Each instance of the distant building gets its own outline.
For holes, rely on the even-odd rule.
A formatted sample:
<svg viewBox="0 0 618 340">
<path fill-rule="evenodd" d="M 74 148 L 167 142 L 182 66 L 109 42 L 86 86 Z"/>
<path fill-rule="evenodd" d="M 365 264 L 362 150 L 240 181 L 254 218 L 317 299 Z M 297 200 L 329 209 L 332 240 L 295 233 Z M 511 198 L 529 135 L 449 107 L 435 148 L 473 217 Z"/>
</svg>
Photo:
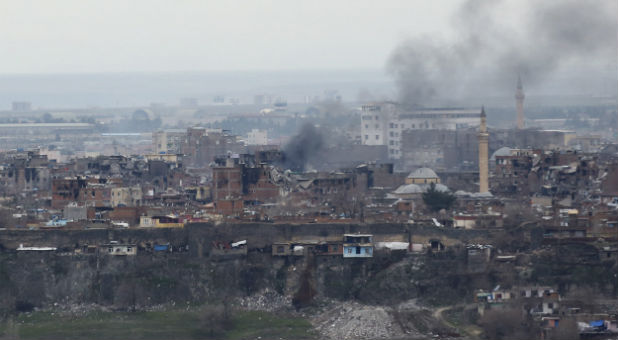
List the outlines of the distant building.
<svg viewBox="0 0 618 340">
<path fill-rule="evenodd" d="M 198 100 L 195 98 L 181 98 L 179 103 L 181 107 L 186 108 L 194 108 L 198 107 Z"/>
<path fill-rule="evenodd" d="M 406 177 L 405 182 L 407 184 L 429 184 L 433 183 L 437 184 L 440 183 L 440 179 L 436 173 L 432 169 L 426 168 L 419 168 L 412 172 Z"/>
<path fill-rule="evenodd" d="M 242 153 L 245 149 L 244 144 L 237 140 L 236 136 L 228 134 L 227 132 L 220 129 L 208 129 L 201 127 L 192 127 L 187 130 L 187 135 L 181 147 L 181 153 L 185 155 L 186 162 L 188 165 L 197 167 L 209 165 L 217 156 Z"/>
<path fill-rule="evenodd" d="M 556 148 L 565 149 L 572 139 L 576 138 L 576 132 L 568 130 L 561 130 L 517 129 L 493 129 L 489 139 L 489 144 L 492 149 L 496 150 L 504 146 L 508 146 L 514 148 L 552 149 Z"/>
<path fill-rule="evenodd" d="M 16 102 L 12 102 L 12 111 L 17 112 L 25 112 L 32 111 L 32 109 L 31 102 L 23 101 L 14 101 Z"/>
<path fill-rule="evenodd" d="M 478 161 L 478 141 L 477 137 L 478 131 L 474 128 L 467 129 L 447 130 L 442 129 L 412 130 L 401 131 L 401 161 L 403 169 L 407 170 L 422 167 L 428 167 L 436 169 L 469 170 L 477 169 Z"/>
<path fill-rule="evenodd" d="M 263 130 L 256 129 L 252 129 L 249 133 L 248 131 L 246 143 L 248 145 L 268 145 L 268 135 L 267 131 Z"/>
<path fill-rule="evenodd" d="M 152 133 L 152 138 L 153 150 L 155 154 L 177 154 L 181 152 L 181 147 L 187 135 L 186 130 L 174 129 L 166 130 L 157 131 Z"/>
<path fill-rule="evenodd" d="M 142 199 L 142 189 L 138 186 L 133 187 L 127 187 L 111 188 L 111 207 L 126 206 L 137 206 L 141 205 Z"/>
<path fill-rule="evenodd" d="M 412 130 L 423 130 L 430 129 L 453 130 L 475 127 L 479 125 L 480 110 L 476 109 L 446 108 L 431 108 L 412 110 L 407 110 L 395 103 L 383 102 L 363 105 L 361 115 L 361 140 L 363 145 L 387 145 L 389 157 L 393 159 L 400 159 L 402 155 L 401 139 L 403 131 Z"/>
</svg>

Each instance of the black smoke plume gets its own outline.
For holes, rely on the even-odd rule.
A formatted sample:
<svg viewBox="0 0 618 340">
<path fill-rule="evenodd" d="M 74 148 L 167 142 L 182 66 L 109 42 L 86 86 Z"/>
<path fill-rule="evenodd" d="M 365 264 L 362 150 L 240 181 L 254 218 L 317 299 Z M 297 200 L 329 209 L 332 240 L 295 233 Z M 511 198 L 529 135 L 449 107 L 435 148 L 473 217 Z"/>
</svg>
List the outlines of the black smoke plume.
<svg viewBox="0 0 618 340">
<path fill-rule="evenodd" d="M 426 104 L 433 99 L 456 98 L 494 90 L 503 91 L 513 91 L 516 78 L 520 74 L 527 85 L 545 80 L 561 67 L 572 61 L 585 61 L 590 63 L 616 60 L 617 5 L 614 0 L 546 0 L 540 1 L 468 0 L 459 8 L 451 22 L 456 35 L 452 40 L 441 41 L 431 36 L 416 37 L 405 41 L 393 51 L 387 63 L 387 71 L 393 75 L 397 84 L 400 102 L 411 106 Z M 506 23 L 511 17 L 516 19 L 510 26 Z M 517 14 L 510 12 L 518 9 Z"/>
<path fill-rule="evenodd" d="M 283 153 L 283 162 L 282 166 L 293 171 L 303 171 L 307 170 L 310 164 L 319 160 L 319 155 L 322 153 L 325 146 L 323 136 L 317 128 L 312 124 L 308 123 L 303 125 L 298 134 L 293 137 L 284 148 Z"/>
</svg>

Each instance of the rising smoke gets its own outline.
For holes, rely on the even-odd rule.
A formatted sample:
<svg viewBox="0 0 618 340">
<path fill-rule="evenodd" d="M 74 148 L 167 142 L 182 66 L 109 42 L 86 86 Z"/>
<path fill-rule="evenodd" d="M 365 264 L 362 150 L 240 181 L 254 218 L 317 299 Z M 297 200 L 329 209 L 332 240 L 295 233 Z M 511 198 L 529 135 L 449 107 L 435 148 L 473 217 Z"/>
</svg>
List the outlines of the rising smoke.
<svg viewBox="0 0 618 340">
<path fill-rule="evenodd" d="M 616 59 L 616 2 L 604 0 L 546 0 L 540 1 L 468 0 L 459 8 L 451 22 L 457 35 L 452 40 L 440 41 L 428 36 L 418 37 L 406 40 L 393 51 L 387 64 L 387 71 L 393 75 L 397 83 L 399 99 L 402 103 L 410 106 L 427 104 L 430 100 L 468 96 L 473 91 L 486 91 L 492 89 L 512 92 L 518 73 L 528 85 L 543 81 L 569 62 L 578 61 L 596 62 Z M 509 10 L 509 5 L 516 3 L 521 11 L 512 27 L 505 20 L 514 16 Z"/>
<path fill-rule="evenodd" d="M 283 167 L 295 171 L 303 171 L 308 170 L 312 162 L 316 162 L 325 147 L 323 135 L 321 133 L 313 124 L 308 123 L 303 125 L 298 134 L 292 137 L 289 143 L 283 149 L 284 156 L 283 161 Z"/>
</svg>

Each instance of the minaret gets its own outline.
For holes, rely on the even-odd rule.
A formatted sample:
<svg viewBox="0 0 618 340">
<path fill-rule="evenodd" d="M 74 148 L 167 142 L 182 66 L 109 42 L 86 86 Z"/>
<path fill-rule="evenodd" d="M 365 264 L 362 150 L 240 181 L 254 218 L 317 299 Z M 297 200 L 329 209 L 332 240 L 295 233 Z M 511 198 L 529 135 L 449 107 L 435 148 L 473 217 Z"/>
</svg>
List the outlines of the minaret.
<svg viewBox="0 0 618 340">
<path fill-rule="evenodd" d="M 520 75 L 519 77 L 518 75 L 517 87 L 515 97 L 516 101 L 517 117 L 517 128 L 520 129 L 524 129 L 524 117 L 523 104 L 525 97 L 523 90 L 523 88 Z"/>
<path fill-rule="evenodd" d="M 489 191 L 488 174 L 488 142 L 489 134 L 487 131 L 486 118 L 486 114 L 483 106 L 480 116 L 481 123 L 480 124 L 480 128 L 478 136 L 479 144 L 479 192 L 484 193 Z"/>
</svg>

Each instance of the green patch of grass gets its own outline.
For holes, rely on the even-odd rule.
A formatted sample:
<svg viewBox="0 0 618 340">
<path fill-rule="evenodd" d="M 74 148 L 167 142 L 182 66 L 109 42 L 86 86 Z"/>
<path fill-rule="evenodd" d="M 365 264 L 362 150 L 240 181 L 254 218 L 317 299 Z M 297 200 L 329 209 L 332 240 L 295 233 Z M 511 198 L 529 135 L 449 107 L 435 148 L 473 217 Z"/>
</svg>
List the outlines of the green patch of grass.
<svg viewBox="0 0 618 340">
<path fill-rule="evenodd" d="M 244 312 L 234 316 L 233 329 L 226 333 L 227 339 L 253 339 L 260 337 L 267 339 L 273 338 L 296 339 L 314 339 L 316 334 L 312 332 L 310 323 L 305 319 L 297 317 L 285 317 L 263 312 Z"/>
<path fill-rule="evenodd" d="M 14 319 L 15 329 L 21 339 L 91 339 L 95 340 L 100 339 L 130 339 L 134 340 L 145 339 L 153 340 L 162 339 L 198 339 L 207 338 L 208 332 L 203 329 L 200 314 L 200 308 L 190 310 L 174 310 L 150 312 L 91 312 L 81 316 L 71 316 L 48 312 L 37 312 L 21 315 Z M 273 338 L 313 339 L 315 336 L 308 321 L 301 318 L 276 315 L 264 312 L 243 312 L 233 313 L 229 329 L 225 330 L 223 334 L 217 334 L 217 338 L 236 340 L 236 339 Z M 6 329 L 6 323 L 0 323 L 0 334 Z"/>
</svg>

